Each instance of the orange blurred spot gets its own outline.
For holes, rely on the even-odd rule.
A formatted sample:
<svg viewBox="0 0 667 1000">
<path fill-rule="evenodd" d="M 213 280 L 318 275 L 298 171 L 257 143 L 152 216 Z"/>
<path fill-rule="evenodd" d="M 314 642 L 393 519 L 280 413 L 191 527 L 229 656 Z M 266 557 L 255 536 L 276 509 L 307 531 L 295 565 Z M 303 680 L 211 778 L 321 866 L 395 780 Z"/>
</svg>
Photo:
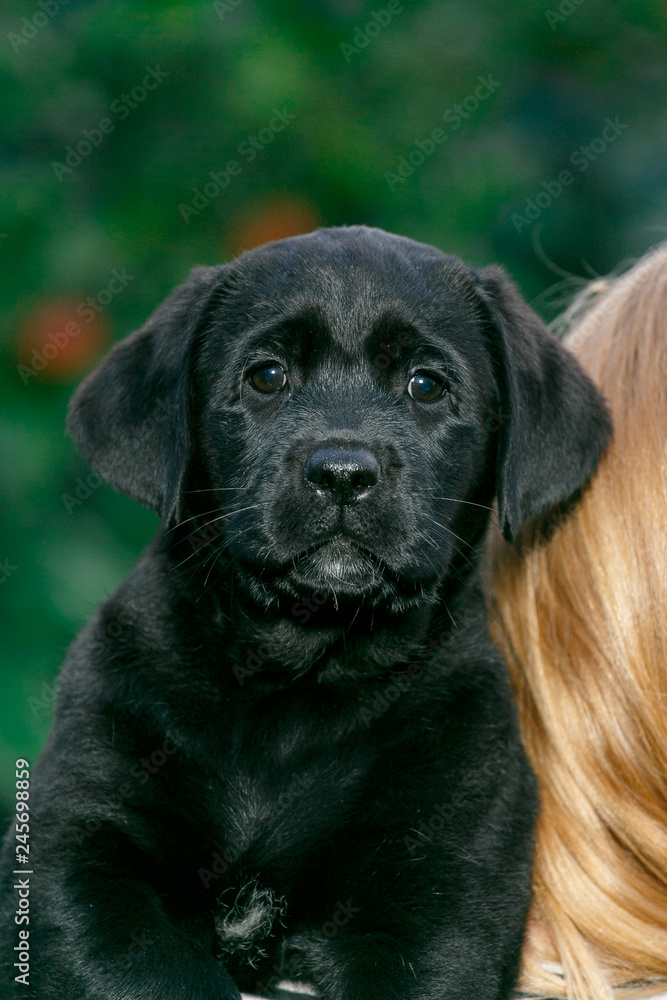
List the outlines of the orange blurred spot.
<svg viewBox="0 0 667 1000">
<path fill-rule="evenodd" d="M 28 370 L 24 383 L 32 371 L 42 380 L 55 381 L 67 380 L 90 369 L 102 352 L 109 339 L 109 323 L 99 310 L 101 305 L 92 299 L 54 299 L 41 304 L 28 318 L 19 331 L 17 348 L 20 363 Z"/>
<path fill-rule="evenodd" d="M 272 241 L 310 232 L 321 225 L 321 218 L 316 208 L 304 197 L 296 195 L 274 196 L 261 204 L 256 204 L 232 225 L 229 237 L 229 246 L 234 255 Z"/>
</svg>

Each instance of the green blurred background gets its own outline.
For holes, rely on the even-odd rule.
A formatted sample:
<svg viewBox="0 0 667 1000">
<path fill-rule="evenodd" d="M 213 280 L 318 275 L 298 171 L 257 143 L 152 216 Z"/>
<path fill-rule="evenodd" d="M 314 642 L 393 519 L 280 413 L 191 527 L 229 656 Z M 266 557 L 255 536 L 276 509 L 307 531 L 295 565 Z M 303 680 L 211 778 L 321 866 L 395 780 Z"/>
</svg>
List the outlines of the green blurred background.
<svg viewBox="0 0 667 1000">
<path fill-rule="evenodd" d="M 497 260 L 509 269 L 535 307 L 550 319 L 577 283 L 641 253 L 664 237 L 667 225 L 667 3 L 585 0 L 442 3 L 438 0 L 275 0 L 211 2 L 180 0 L 4 0 L 0 21 L 0 98 L 3 138 L 0 160 L 1 405 L 0 472 L 0 603 L 2 619 L 0 693 L 0 815 L 9 817 L 15 758 L 35 759 L 49 731 L 56 674 L 68 645 L 98 602 L 114 590 L 158 525 L 155 517 L 92 479 L 64 433 L 65 410 L 73 387 L 114 340 L 132 331 L 193 265 L 220 262 L 258 243 L 325 225 L 367 223 L 436 244 L 478 266 Z M 231 159 L 241 166 L 217 194 L 209 172 L 223 171 Z"/>
</svg>

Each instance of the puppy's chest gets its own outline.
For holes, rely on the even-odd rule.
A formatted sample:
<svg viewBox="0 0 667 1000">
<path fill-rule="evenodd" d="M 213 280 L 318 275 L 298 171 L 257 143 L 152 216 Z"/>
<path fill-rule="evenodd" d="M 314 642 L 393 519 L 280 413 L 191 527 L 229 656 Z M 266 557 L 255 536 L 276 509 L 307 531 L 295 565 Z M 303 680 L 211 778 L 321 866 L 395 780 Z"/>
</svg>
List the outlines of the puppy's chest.
<svg viewBox="0 0 667 1000">
<path fill-rule="evenodd" d="M 350 741 L 317 738 L 311 731 L 297 734 L 278 728 L 253 736 L 241 727 L 223 763 L 219 777 L 212 785 L 208 804 L 212 820 L 226 851 L 226 860 L 232 863 L 243 859 L 254 864 L 267 864 L 297 850 L 305 850 L 330 836 L 360 806 L 373 764 L 375 752 L 369 741 Z"/>
</svg>

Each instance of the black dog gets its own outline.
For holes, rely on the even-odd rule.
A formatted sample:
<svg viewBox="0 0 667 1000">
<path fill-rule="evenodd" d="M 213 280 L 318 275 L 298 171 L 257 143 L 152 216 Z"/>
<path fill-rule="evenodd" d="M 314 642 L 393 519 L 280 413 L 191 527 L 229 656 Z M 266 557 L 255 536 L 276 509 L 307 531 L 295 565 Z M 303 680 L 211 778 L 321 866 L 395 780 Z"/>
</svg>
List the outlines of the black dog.
<svg viewBox="0 0 667 1000">
<path fill-rule="evenodd" d="M 529 894 L 535 787 L 521 748 L 505 670 L 489 639 L 477 561 L 494 496 L 505 536 L 576 495 L 591 475 L 611 429 L 597 391 L 496 268 L 474 271 L 429 246 L 361 227 L 327 230 L 258 248 L 228 266 L 196 269 L 134 336 L 117 346 L 74 396 L 68 425 L 85 458 L 112 485 L 159 512 L 166 524 L 135 570 L 76 641 L 63 670 L 55 726 L 32 778 L 30 985 L 16 984 L 16 996 L 63 1000 L 231 1000 L 242 989 L 270 990 L 282 976 L 311 983 L 326 1000 L 495 1000 L 508 997 L 516 977 Z M 3 976 L 8 990 L 16 977 L 16 889 L 4 897 Z M 5 844 L 3 885 L 12 886 L 16 844 L 13 827 Z"/>
</svg>

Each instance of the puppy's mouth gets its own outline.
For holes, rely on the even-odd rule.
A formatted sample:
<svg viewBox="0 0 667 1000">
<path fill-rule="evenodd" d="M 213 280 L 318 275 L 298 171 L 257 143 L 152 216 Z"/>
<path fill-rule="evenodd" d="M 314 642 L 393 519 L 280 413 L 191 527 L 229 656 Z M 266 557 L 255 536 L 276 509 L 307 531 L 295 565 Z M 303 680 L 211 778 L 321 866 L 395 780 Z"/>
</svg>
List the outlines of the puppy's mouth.
<svg viewBox="0 0 667 1000">
<path fill-rule="evenodd" d="M 386 589 L 388 583 L 386 569 L 370 549 L 345 536 L 337 536 L 311 546 L 297 557 L 285 574 L 286 582 L 297 591 L 306 592 L 322 591 L 336 595 L 354 597 L 374 595 Z"/>
</svg>

